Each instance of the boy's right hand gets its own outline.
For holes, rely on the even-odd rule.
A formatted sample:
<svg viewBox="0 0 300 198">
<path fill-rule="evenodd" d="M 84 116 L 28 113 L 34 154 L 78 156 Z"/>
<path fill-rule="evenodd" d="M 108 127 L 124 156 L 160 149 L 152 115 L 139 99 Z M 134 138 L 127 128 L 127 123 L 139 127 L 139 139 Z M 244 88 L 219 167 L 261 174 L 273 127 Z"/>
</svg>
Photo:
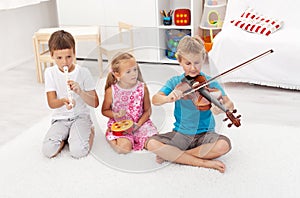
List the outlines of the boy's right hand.
<svg viewBox="0 0 300 198">
<path fill-rule="evenodd" d="M 186 83 L 179 83 L 175 88 L 168 96 L 169 97 L 168 99 L 169 101 L 167 102 L 174 102 L 182 98 L 182 96 L 184 100 L 185 99 L 189 99 L 189 96 L 188 96 L 183 97 L 183 96 L 183 92 L 189 89 L 190 89 L 190 85 L 189 85 Z"/>
<path fill-rule="evenodd" d="M 180 90 L 174 89 L 167 97 L 167 102 L 174 102 L 180 99 L 181 99 L 181 98 L 183 94 L 184 93 Z"/>
</svg>

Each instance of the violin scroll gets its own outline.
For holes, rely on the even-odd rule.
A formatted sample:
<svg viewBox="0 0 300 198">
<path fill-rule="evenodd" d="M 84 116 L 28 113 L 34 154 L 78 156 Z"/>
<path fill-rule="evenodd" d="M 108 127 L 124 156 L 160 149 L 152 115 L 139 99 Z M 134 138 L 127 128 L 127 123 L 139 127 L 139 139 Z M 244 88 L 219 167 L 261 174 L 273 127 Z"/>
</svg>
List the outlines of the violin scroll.
<svg viewBox="0 0 300 198">
<path fill-rule="evenodd" d="M 227 121 L 228 119 L 232 122 L 227 125 L 229 128 L 233 125 L 236 125 L 234 126 L 239 127 L 241 125 L 240 120 L 241 115 L 239 115 L 235 117 L 234 115 L 237 111 L 235 108 L 232 112 L 228 110 L 225 112 L 227 117 L 222 121 Z"/>
</svg>

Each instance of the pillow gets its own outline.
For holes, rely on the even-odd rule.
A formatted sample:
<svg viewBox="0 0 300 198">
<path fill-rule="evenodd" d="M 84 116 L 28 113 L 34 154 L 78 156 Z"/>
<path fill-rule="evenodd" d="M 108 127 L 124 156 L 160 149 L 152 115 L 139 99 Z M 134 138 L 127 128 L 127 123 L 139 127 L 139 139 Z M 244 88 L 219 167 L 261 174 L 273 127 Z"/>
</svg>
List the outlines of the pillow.
<svg viewBox="0 0 300 198">
<path fill-rule="evenodd" d="M 279 21 L 279 20 L 264 16 L 258 13 L 252 8 L 249 8 L 244 12 L 242 14 L 238 19 L 229 21 L 232 23 L 232 24 L 244 30 L 249 32 L 256 33 L 268 36 L 272 33 L 279 29 L 283 25 L 283 21 Z"/>
</svg>

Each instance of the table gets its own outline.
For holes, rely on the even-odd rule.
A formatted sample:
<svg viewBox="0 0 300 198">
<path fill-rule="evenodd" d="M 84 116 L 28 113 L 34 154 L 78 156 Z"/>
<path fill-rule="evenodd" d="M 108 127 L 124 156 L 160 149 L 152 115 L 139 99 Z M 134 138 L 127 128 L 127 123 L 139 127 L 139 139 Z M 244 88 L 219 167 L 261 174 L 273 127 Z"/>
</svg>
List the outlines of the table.
<svg viewBox="0 0 300 198">
<path fill-rule="evenodd" d="M 55 62 L 51 59 L 48 48 L 46 50 L 45 46 L 47 46 L 48 41 L 52 33 L 59 30 L 64 30 L 72 34 L 75 40 L 75 42 L 86 41 L 95 41 L 98 49 L 100 45 L 101 41 L 100 29 L 99 26 L 62 26 L 64 27 L 47 28 L 43 28 L 34 33 L 33 40 L 34 49 L 36 65 L 37 77 L 38 82 L 42 83 L 43 81 L 43 68 L 42 63 L 46 64 L 47 62 L 52 64 Z M 98 61 L 99 71 L 101 77 L 103 73 L 102 57 L 101 59 L 100 54 L 100 53 L 97 54 L 99 54 L 97 59 Z"/>
</svg>

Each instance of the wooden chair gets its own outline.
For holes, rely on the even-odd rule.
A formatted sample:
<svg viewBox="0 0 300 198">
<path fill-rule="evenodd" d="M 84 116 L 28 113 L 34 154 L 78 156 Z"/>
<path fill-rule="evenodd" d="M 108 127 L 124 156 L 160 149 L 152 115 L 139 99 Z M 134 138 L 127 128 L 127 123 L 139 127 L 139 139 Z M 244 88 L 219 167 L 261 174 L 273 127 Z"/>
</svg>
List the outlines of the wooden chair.
<svg viewBox="0 0 300 198">
<path fill-rule="evenodd" d="M 103 61 L 102 57 L 103 53 L 106 57 L 109 64 L 110 63 L 112 59 L 117 53 L 122 52 L 132 52 L 133 50 L 133 30 L 132 32 L 133 27 L 132 25 L 122 22 L 120 22 L 118 23 L 119 33 L 117 41 L 118 42 L 111 42 L 111 40 L 110 39 L 105 42 L 101 43 L 100 48 L 100 57 L 102 60 Z M 130 39 L 125 39 L 128 38 Z"/>
<path fill-rule="evenodd" d="M 48 47 L 48 41 L 50 37 L 50 34 L 46 33 L 40 33 L 36 32 L 33 37 L 33 43 L 35 56 L 37 79 L 39 83 L 40 83 L 44 82 L 43 77 L 43 73 L 46 68 L 50 66 L 54 65 L 55 61 L 51 58 L 50 53 Z"/>
<path fill-rule="evenodd" d="M 44 81 L 43 75 L 46 68 L 53 65 L 55 63 L 53 59 L 51 58 L 50 53 L 48 47 L 48 41 L 52 33 L 58 30 L 64 30 L 71 33 L 73 36 L 76 42 L 81 41 L 95 41 L 98 49 L 98 46 L 100 46 L 101 38 L 100 34 L 100 30 L 98 26 L 74 26 L 70 27 L 66 27 L 48 28 L 39 29 L 38 31 L 34 33 L 33 38 L 33 43 L 35 56 L 37 76 L 37 79 L 39 83 L 43 83 Z M 98 61 L 100 76 L 102 75 L 103 71 L 102 59 L 100 59 L 100 55 L 99 53 Z"/>
</svg>

